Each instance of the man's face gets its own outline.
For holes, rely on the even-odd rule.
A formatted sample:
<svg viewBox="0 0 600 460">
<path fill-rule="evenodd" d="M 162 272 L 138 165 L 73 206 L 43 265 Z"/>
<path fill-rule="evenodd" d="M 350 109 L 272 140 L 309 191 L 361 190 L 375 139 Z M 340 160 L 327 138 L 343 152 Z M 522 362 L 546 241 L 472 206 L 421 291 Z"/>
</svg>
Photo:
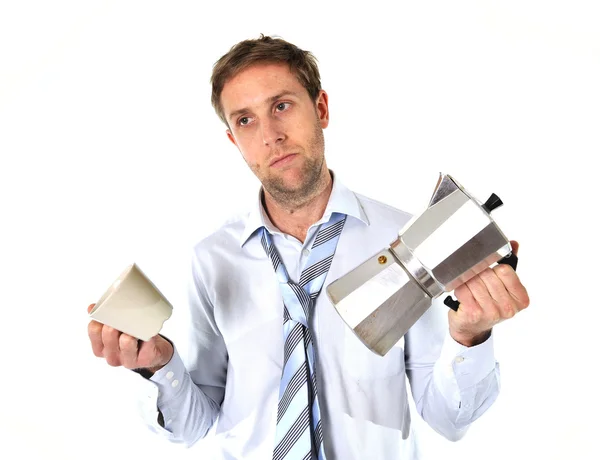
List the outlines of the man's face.
<svg viewBox="0 0 600 460">
<path fill-rule="evenodd" d="M 221 96 L 221 102 L 230 128 L 227 132 L 229 138 L 238 148 L 247 163 L 269 193 L 278 201 L 285 203 L 300 203 L 304 198 L 309 196 L 323 174 L 327 171 L 324 159 L 324 139 L 322 130 L 328 126 L 328 104 L 327 95 L 323 90 L 314 103 L 307 91 L 290 71 L 286 64 L 259 64 L 251 67 L 239 73 L 225 84 Z"/>
</svg>

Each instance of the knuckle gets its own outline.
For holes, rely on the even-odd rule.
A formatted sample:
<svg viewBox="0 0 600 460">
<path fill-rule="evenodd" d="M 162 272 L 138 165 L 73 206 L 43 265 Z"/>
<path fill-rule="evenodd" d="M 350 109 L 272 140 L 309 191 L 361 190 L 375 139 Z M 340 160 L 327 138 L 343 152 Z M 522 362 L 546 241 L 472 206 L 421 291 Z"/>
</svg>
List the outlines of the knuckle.
<svg viewBox="0 0 600 460">
<path fill-rule="evenodd" d="M 512 303 L 508 302 L 509 303 L 504 304 L 502 308 L 503 310 L 503 318 L 508 319 L 509 319 L 515 316 L 515 314 L 516 314 L 514 305 Z"/>
<path fill-rule="evenodd" d="M 135 369 L 139 367 L 134 360 L 130 360 L 124 359 L 122 363 L 122 366 L 127 369 Z"/>
<path fill-rule="evenodd" d="M 117 367 L 121 365 L 121 363 L 118 357 L 113 354 L 110 354 L 105 357 L 106 362 L 112 367 Z"/>
<path fill-rule="evenodd" d="M 91 321 L 88 325 L 88 334 L 90 338 L 98 338 L 101 336 L 102 332 L 102 324 L 95 321 Z"/>
<path fill-rule="evenodd" d="M 496 324 L 500 322 L 501 316 L 501 315 L 498 309 L 493 309 L 491 313 L 490 314 L 490 320 L 492 324 Z"/>
<path fill-rule="evenodd" d="M 481 309 L 479 308 L 472 308 L 470 310 L 467 318 L 470 325 L 475 325 L 481 322 L 482 317 L 483 313 Z"/>
<path fill-rule="evenodd" d="M 113 347 L 117 347 L 119 342 L 119 331 L 109 326 L 104 325 L 102 332 L 102 338 L 105 344 Z"/>
<path fill-rule="evenodd" d="M 137 348 L 137 339 L 127 334 L 122 334 L 120 335 L 119 340 L 120 347 L 122 350 L 126 350 L 130 351 Z"/>
<path fill-rule="evenodd" d="M 515 271 L 509 265 L 505 264 L 500 264 L 495 267 L 494 271 L 501 277 L 506 277 L 511 275 Z"/>
</svg>

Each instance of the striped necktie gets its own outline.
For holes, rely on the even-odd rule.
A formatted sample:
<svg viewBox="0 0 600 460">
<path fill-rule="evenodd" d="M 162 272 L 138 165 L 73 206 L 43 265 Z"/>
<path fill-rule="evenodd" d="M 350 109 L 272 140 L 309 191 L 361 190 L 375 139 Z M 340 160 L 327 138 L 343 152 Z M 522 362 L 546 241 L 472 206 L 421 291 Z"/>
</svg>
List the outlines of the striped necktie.
<svg viewBox="0 0 600 460">
<path fill-rule="evenodd" d="M 346 215 L 334 213 L 328 223 L 322 224 L 313 242 L 310 254 L 297 284 L 291 281 L 267 230 L 262 227 L 262 243 L 265 251 L 270 257 L 279 281 L 284 303 L 284 322 L 283 327 L 284 349 L 284 361 L 279 396 L 275 445 L 273 456 L 273 460 L 326 460 L 323 443 L 321 416 L 317 394 L 315 355 L 309 322 L 315 301 L 322 287 L 333 258 L 339 237 L 344 226 Z"/>
</svg>

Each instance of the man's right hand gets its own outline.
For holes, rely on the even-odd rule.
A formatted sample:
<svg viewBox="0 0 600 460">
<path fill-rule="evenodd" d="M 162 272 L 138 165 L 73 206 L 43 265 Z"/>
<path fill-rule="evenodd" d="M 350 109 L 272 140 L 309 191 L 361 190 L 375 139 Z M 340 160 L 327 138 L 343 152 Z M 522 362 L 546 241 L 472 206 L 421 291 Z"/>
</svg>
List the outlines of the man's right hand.
<svg viewBox="0 0 600 460">
<path fill-rule="evenodd" d="M 147 341 L 143 341 L 93 320 L 88 324 L 88 333 L 95 357 L 104 358 L 110 366 L 122 366 L 129 369 L 145 368 L 154 373 L 166 365 L 170 360 L 174 352 L 173 347 L 169 341 L 158 334 Z M 91 304 L 88 308 L 88 314 L 92 310 L 95 304 Z"/>
</svg>

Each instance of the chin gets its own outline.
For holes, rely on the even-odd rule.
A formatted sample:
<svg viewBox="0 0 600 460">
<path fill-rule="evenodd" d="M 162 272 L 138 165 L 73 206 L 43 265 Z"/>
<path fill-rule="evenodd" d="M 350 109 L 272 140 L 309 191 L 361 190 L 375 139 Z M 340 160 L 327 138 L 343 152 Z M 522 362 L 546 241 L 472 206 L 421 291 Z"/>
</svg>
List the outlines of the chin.
<svg viewBox="0 0 600 460">
<path fill-rule="evenodd" d="M 262 183 L 268 191 L 273 195 L 279 195 L 283 194 L 288 196 L 293 195 L 300 193 L 304 194 L 308 185 L 305 180 L 286 180 L 280 177 L 275 178 L 271 178 L 265 182 Z"/>
<path fill-rule="evenodd" d="M 301 187 L 304 182 L 306 182 L 306 173 L 302 169 L 298 168 L 291 168 L 283 171 L 278 171 L 271 175 L 270 179 L 274 182 L 278 182 L 286 186 L 294 188 L 295 187 Z"/>
</svg>

